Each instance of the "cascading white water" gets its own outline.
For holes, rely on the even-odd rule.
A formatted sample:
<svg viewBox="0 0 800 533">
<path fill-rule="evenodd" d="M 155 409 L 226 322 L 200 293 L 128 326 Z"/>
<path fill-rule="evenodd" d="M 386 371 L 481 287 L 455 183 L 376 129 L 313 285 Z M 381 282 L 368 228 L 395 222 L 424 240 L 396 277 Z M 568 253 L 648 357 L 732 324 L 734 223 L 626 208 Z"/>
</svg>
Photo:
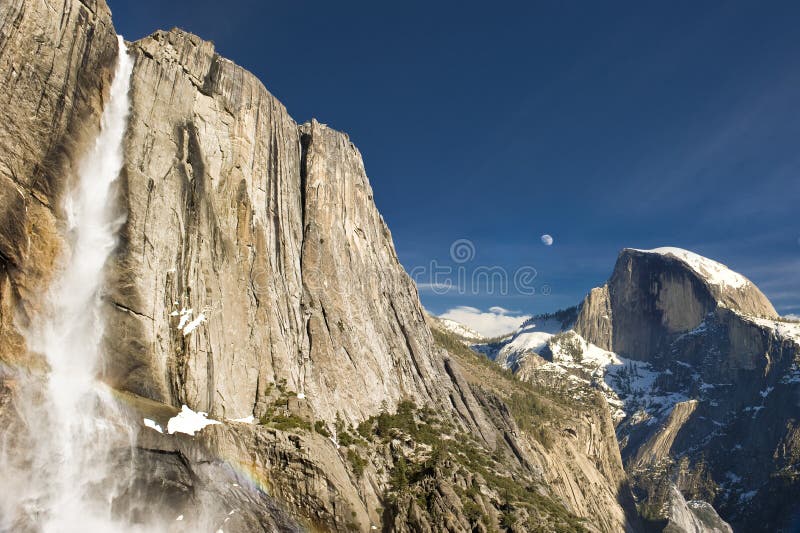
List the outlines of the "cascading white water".
<svg viewBox="0 0 800 533">
<path fill-rule="evenodd" d="M 87 531 L 104 525 L 110 518 L 110 506 L 97 505 L 97 495 L 88 493 L 104 478 L 104 447 L 115 430 L 106 418 L 113 409 L 113 401 L 97 382 L 102 356 L 101 345 L 104 327 L 101 305 L 104 266 L 116 243 L 116 233 L 120 223 L 113 218 L 112 186 L 123 166 L 123 141 L 129 109 L 128 92 L 133 65 L 122 38 L 118 37 L 119 51 L 109 99 L 102 113 L 100 133 L 79 166 L 78 181 L 66 197 L 65 207 L 70 248 L 60 277 L 52 286 L 47 307 L 49 316 L 40 321 L 34 331 L 37 335 L 32 344 L 45 356 L 50 367 L 47 396 L 53 445 L 46 460 L 52 464 L 52 492 L 43 525 L 43 531 Z"/>
<path fill-rule="evenodd" d="M 80 165 L 78 182 L 65 199 L 68 233 L 71 249 L 60 278 L 56 280 L 49 294 L 49 316 L 40 325 L 38 346 L 45 355 L 50 366 L 49 394 L 63 421 L 68 422 L 69 414 L 83 405 L 86 395 L 92 395 L 101 358 L 101 343 L 104 326 L 100 310 L 104 266 L 116 243 L 116 233 L 119 223 L 113 219 L 111 191 L 113 182 L 117 179 L 123 164 L 122 143 L 128 116 L 128 91 L 132 65 L 123 40 L 119 38 L 120 52 L 108 102 L 102 114 L 101 131 Z"/>
<path fill-rule="evenodd" d="M 62 267 L 52 284 L 39 315 L 33 317 L 26 334 L 29 349 L 44 356 L 50 368 L 44 393 L 30 394 L 21 414 L 31 434 L 28 463 L 5 480 L 0 529 L 31 529 L 54 533 L 124 531 L 131 529 L 112 519 L 112 502 L 118 473 L 110 471 L 109 453 L 130 441 L 131 433 L 123 420 L 109 391 L 97 378 L 101 368 L 104 325 L 102 299 L 105 265 L 116 244 L 116 234 L 121 222 L 114 214 L 113 185 L 123 166 L 123 142 L 129 109 L 128 93 L 133 64 L 122 38 L 118 36 L 119 52 L 109 98 L 102 113 L 100 132 L 81 162 L 76 182 L 66 197 L 64 207 L 67 219 L 66 249 L 62 258 Z"/>
</svg>

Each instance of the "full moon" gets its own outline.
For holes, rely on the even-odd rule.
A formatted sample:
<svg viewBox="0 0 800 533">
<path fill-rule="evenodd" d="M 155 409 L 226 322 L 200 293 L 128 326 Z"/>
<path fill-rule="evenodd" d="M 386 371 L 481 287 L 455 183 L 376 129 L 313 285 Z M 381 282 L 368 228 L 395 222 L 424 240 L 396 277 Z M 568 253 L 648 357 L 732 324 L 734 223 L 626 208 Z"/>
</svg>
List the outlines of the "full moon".
<svg viewBox="0 0 800 533">
<path fill-rule="evenodd" d="M 553 245 L 554 240 L 552 236 L 548 234 L 545 234 L 541 236 L 541 241 L 544 245 L 549 246 Z"/>
</svg>

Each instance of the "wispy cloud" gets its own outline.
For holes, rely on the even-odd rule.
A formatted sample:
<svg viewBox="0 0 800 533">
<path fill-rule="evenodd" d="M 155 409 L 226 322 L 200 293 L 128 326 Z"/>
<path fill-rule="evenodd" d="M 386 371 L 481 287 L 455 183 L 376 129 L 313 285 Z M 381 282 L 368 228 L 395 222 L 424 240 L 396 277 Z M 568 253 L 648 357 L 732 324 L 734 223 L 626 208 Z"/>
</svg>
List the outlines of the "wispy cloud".
<svg viewBox="0 0 800 533">
<path fill-rule="evenodd" d="M 770 300 L 779 312 L 786 312 L 792 310 L 800 309 L 800 260 L 794 259 L 756 266 L 752 268 L 750 277 Z"/>
<path fill-rule="evenodd" d="M 455 288 L 452 283 L 417 283 L 417 287 L 419 292 L 429 292 L 441 295 L 449 292 Z"/>
<path fill-rule="evenodd" d="M 796 191 L 795 178 L 800 168 L 800 159 L 792 152 L 759 160 L 760 155 L 774 145 L 776 136 L 782 135 L 786 128 L 794 127 L 791 117 L 783 111 L 794 102 L 798 76 L 795 69 L 773 73 L 769 80 L 759 79 L 737 93 L 731 93 L 716 106 L 708 106 L 692 121 L 686 123 L 683 138 L 664 147 L 660 153 L 645 153 L 629 174 L 625 191 L 633 209 L 644 213 L 660 210 L 668 212 L 677 207 L 702 202 L 703 209 L 696 215 L 705 222 L 735 213 L 740 217 L 790 208 L 791 202 L 774 205 L 753 199 L 753 192 L 763 193 L 774 188 Z M 759 161 L 758 180 L 723 181 L 722 176 L 733 176 L 746 172 L 747 162 Z"/>
<path fill-rule="evenodd" d="M 457 306 L 440 315 L 440 317 L 449 319 L 463 324 L 483 335 L 487 337 L 494 337 L 506 334 L 515 330 L 526 320 L 531 317 L 528 315 L 519 315 L 499 306 L 493 306 L 487 311 L 482 311 L 477 308 L 469 306 Z"/>
<path fill-rule="evenodd" d="M 800 258 L 796 257 L 789 257 L 789 258 L 767 261 L 760 258 L 754 258 L 752 261 L 753 264 L 748 266 L 748 276 L 782 277 L 789 276 L 797 279 L 800 275 Z"/>
</svg>

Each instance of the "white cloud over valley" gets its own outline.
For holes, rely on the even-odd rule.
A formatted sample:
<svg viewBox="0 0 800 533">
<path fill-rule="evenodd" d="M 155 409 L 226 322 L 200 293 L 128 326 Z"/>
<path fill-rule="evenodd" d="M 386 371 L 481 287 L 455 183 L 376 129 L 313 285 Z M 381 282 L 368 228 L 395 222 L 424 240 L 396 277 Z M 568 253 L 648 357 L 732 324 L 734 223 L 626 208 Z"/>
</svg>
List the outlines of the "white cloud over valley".
<svg viewBox="0 0 800 533">
<path fill-rule="evenodd" d="M 465 325 L 479 333 L 487 337 L 494 337 L 506 334 L 515 330 L 526 320 L 531 317 L 528 315 L 517 315 L 512 311 L 496 306 L 491 307 L 488 311 L 482 311 L 477 308 L 469 306 L 458 306 L 447 311 L 439 317 L 450 319 Z"/>
</svg>

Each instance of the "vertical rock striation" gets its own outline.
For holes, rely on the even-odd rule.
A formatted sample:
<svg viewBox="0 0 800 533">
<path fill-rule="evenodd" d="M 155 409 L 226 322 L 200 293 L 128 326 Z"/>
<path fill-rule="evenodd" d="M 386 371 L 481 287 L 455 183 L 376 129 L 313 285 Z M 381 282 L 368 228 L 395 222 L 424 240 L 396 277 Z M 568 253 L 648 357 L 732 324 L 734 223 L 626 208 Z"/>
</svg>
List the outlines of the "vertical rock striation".
<svg viewBox="0 0 800 533">
<path fill-rule="evenodd" d="M 304 234 L 301 259 L 303 294 L 301 305 L 306 315 L 303 357 L 304 383 L 300 388 L 306 391 L 319 412 L 330 417 L 338 410 L 361 417 L 378 412 L 383 401 L 393 406 L 403 396 L 423 402 L 440 401 L 452 389 L 429 331 L 413 283 L 400 265 L 387 227 L 374 205 L 372 192 L 358 151 L 345 135 L 313 121 L 300 127 L 303 144 L 303 218 Z"/>
<path fill-rule="evenodd" d="M 298 366 L 288 364 L 298 358 L 302 335 L 300 253 L 301 243 L 300 146 L 298 130 L 282 106 L 251 75 L 215 54 L 211 44 L 178 30 L 156 33 L 131 46 L 137 60 L 132 81 L 132 112 L 126 149 L 124 208 L 128 217 L 114 271 L 118 279 L 113 299 L 117 314 L 117 329 L 110 335 L 113 355 L 112 379 L 122 387 L 154 399 L 177 404 L 183 403 L 221 415 L 236 417 L 249 415 L 268 382 L 282 378 L 294 384 L 298 381 Z M 202 315 L 206 320 L 186 336 L 182 327 Z"/>
<path fill-rule="evenodd" d="M 730 309 L 744 315 L 771 318 L 778 317 L 773 306 L 754 284 L 742 276 L 730 271 L 723 265 L 684 250 L 665 248 L 651 251 L 645 250 L 625 249 L 620 254 L 607 286 L 592 290 L 585 300 L 575 330 L 591 343 L 624 356 L 644 360 L 661 354 L 677 337 L 698 327 L 712 311 Z"/>
<path fill-rule="evenodd" d="M 606 350 L 612 350 L 613 319 L 608 285 L 591 289 L 581 307 L 574 328 L 577 333 L 586 339 L 591 339 L 594 344 Z"/>
<path fill-rule="evenodd" d="M 116 260 L 117 289 L 112 296 L 117 314 L 111 375 L 114 382 L 136 393 L 177 405 L 185 403 L 219 416 L 237 417 L 262 414 L 270 387 L 285 380 L 289 389 L 304 395 L 316 413 L 331 420 L 338 413 L 355 420 L 378 412 L 382 402 L 393 406 L 404 396 L 426 403 L 447 397 L 439 382 L 446 381 L 413 286 L 397 259 L 388 229 L 376 209 L 360 155 L 347 136 L 314 121 L 298 127 L 283 107 L 254 76 L 215 53 L 211 44 L 181 30 L 156 33 L 134 44 L 133 112 L 127 146 L 124 243 Z M 185 325 L 199 319 L 199 325 L 189 333 Z"/>
</svg>

